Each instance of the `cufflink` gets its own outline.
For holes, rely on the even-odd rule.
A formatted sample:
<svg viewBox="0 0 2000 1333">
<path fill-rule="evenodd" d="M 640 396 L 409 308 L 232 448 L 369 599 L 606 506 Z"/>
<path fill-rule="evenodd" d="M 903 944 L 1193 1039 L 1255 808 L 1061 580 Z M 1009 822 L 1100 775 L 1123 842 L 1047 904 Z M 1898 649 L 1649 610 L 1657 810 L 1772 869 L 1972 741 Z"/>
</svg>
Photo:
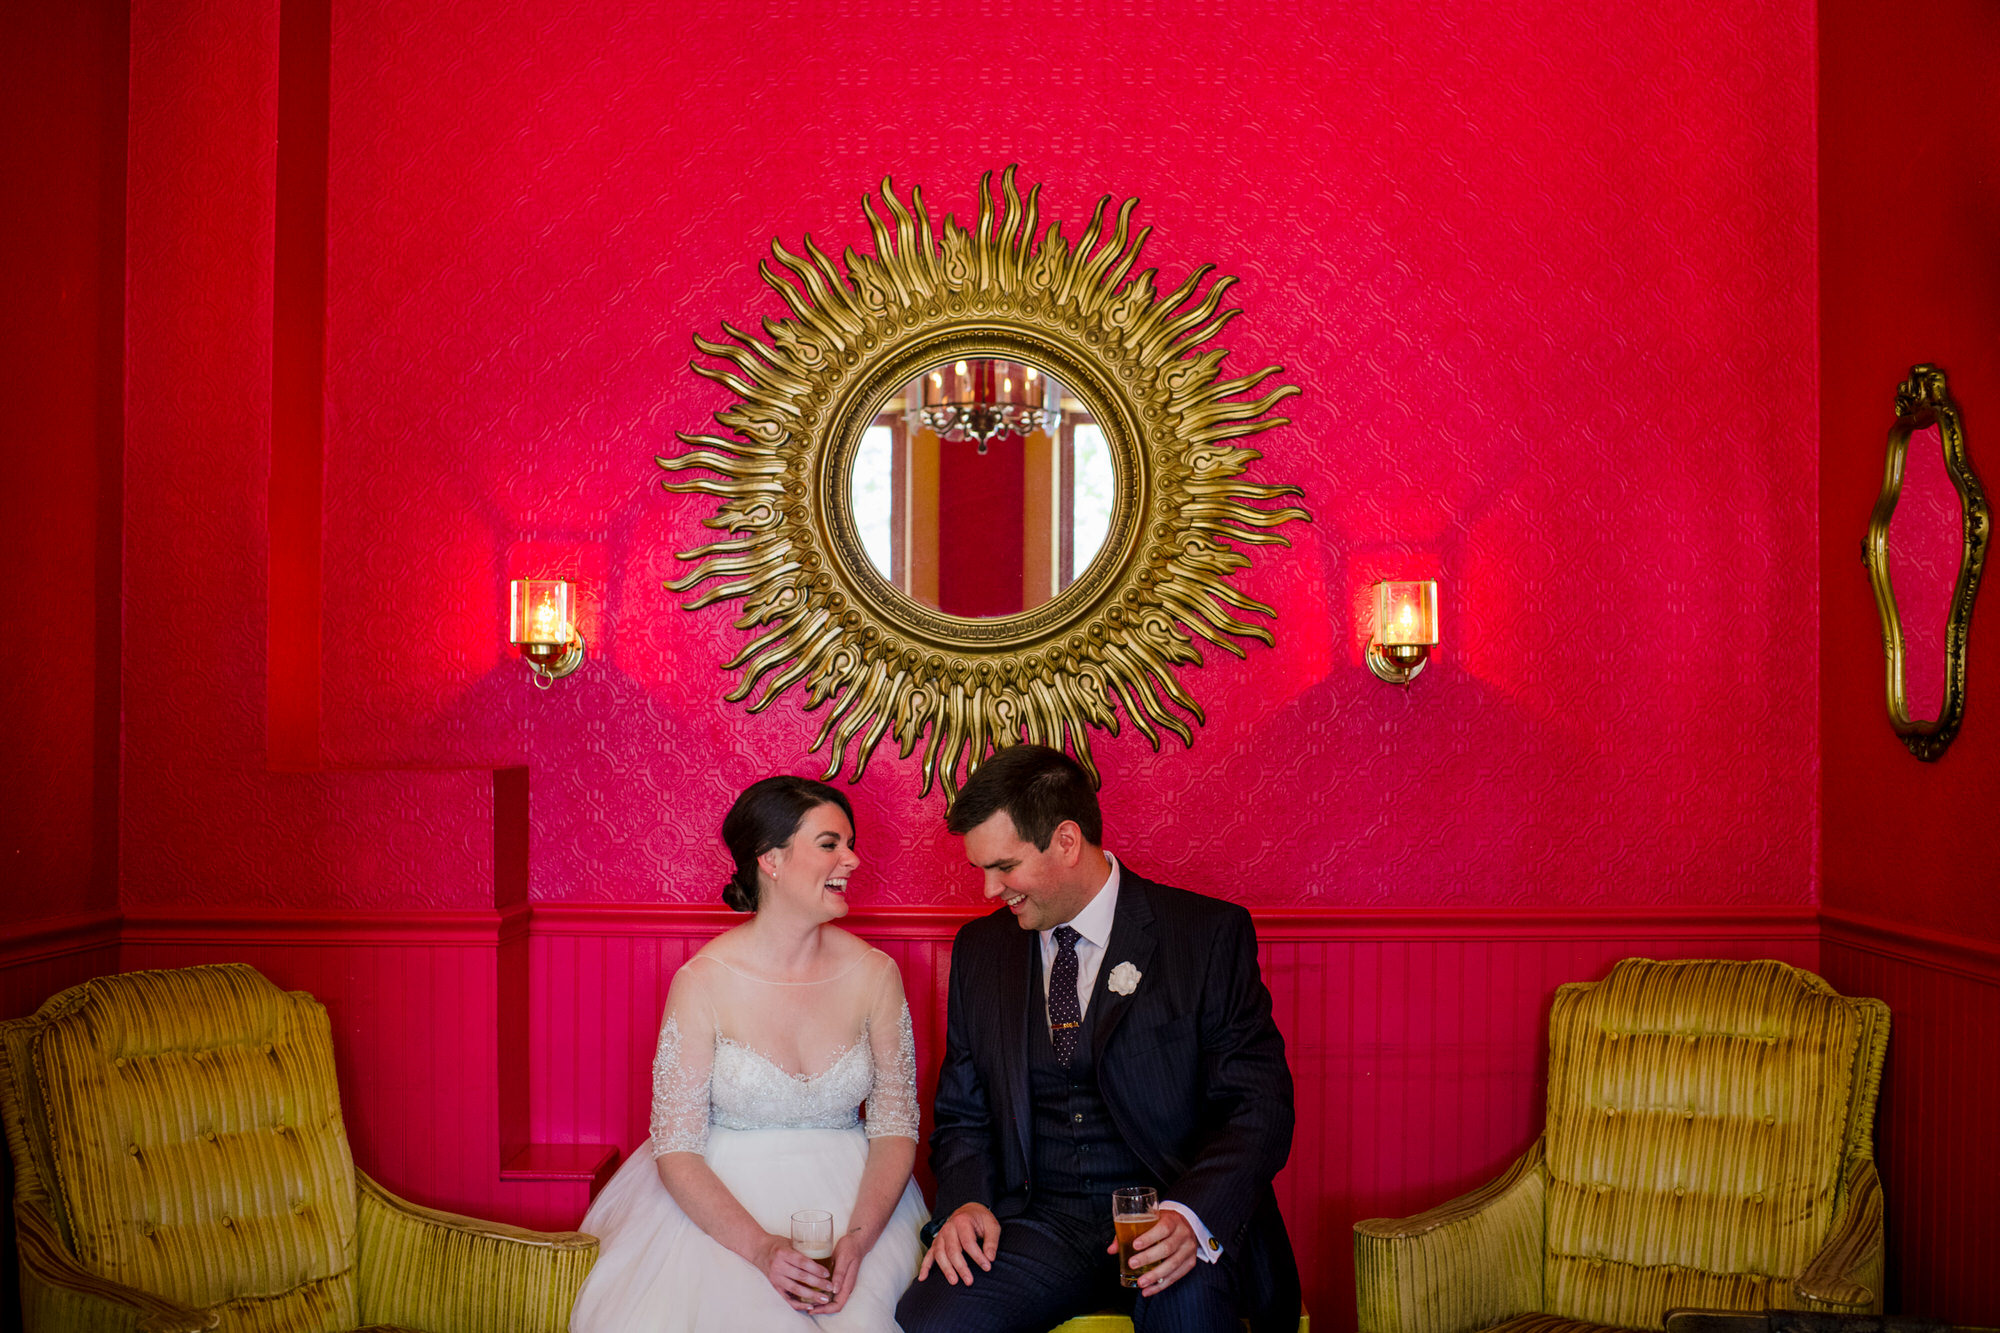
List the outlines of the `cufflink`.
<svg viewBox="0 0 2000 1333">
<path fill-rule="evenodd" d="M 1220 1249 L 1220 1244 L 1218 1240 L 1212 1236 L 1209 1239 L 1209 1245 L 1212 1251 Z"/>
</svg>

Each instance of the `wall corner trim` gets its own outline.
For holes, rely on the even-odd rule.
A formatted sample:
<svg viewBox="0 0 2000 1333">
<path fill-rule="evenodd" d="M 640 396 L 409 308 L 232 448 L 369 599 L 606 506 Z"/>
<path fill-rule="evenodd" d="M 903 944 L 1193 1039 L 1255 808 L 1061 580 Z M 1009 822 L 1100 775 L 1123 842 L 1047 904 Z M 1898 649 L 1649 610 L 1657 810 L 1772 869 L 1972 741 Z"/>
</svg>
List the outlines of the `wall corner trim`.
<svg viewBox="0 0 2000 1333">
<path fill-rule="evenodd" d="M 1988 984 L 2000 985 L 2000 943 L 1907 924 L 1842 909 L 1826 908 L 1820 912 L 1824 942 L 1951 973 Z"/>
<path fill-rule="evenodd" d="M 79 914 L 0 926 L 0 967 L 14 967 L 104 948 L 115 948 L 120 941 L 122 917 L 118 912 Z"/>
</svg>

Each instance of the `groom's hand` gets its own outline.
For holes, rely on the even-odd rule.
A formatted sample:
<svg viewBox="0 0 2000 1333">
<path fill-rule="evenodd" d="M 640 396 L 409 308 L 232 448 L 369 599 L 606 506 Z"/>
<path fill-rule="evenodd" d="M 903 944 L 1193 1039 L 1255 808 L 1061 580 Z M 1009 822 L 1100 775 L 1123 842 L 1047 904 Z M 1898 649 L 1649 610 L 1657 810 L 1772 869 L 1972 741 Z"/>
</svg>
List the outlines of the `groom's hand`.
<svg viewBox="0 0 2000 1333">
<path fill-rule="evenodd" d="M 973 1278 L 967 1256 L 983 1271 L 989 1271 L 997 1250 L 1000 1233 L 1000 1222 L 986 1205 L 974 1202 L 962 1205 L 950 1215 L 937 1231 L 922 1261 L 917 1279 L 922 1282 L 935 1262 L 949 1284 L 972 1284 Z"/>
<path fill-rule="evenodd" d="M 1139 1293 L 1143 1296 L 1153 1296 L 1190 1271 L 1197 1259 L 1199 1245 L 1191 1224 L 1178 1210 L 1162 1208 L 1156 1225 L 1134 1240 L 1134 1265 L 1153 1264 L 1150 1270 L 1140 1275 Z M 1119 1247 L 1114 1239 L 1106 1252 L 1116 1256 Z"/>
</svg>

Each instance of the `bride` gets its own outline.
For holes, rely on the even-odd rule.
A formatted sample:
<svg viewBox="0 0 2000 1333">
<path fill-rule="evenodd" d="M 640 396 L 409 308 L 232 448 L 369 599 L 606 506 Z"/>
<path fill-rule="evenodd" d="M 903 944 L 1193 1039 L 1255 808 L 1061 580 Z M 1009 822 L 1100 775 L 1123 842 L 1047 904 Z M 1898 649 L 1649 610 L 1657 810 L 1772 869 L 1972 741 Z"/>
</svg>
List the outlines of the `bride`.
<svg viewBox="0 0 2000 1333">
<path fill-rule="evenodd" d="M 757 782 L 738 796 L 721 828 L 736 869 L 722 896 L 754 917 L 711 940 L 675 974 L 669 990 L 653 1070 L 651 1133 L 593 1203 L 580 1228 L 600 1238 L 600 1252 L 572 1311 L 570 1333 L 753 1333 L 823 1329 L 871 1333 L 895 1329 L 894 1306 L 916 1270 L 926 1209 L 911 1176 L 919 1125 L 910 1016 L 894 961 L 831 923 L 845 914 L 848 877 L 858 865 L 848 798 L 830 785 L 780 775 Z M 835 1219 L 831 1275 L 791 1247 L 790 1216 L 801 1209 L 823 1209 Z"/>
</svg>

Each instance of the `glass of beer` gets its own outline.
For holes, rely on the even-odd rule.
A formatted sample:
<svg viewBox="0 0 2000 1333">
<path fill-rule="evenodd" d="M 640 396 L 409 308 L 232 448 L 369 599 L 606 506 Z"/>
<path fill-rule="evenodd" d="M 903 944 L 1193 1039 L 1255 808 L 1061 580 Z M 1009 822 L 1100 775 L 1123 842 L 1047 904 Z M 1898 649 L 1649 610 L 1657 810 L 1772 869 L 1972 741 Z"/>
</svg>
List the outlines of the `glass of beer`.
<svg viewBox="0 0 2000 1333">
<path fill-rule="evenodd" d="M 1119 1278 L 1122 1285 L 1133 1288 L 1139 1285 L 1140 1275 L 1157 1265 L 1157 1259 L 1144 1263 L 1143 1267 L 1135 1267 L 1133 1246 L 1137 1238 L 1154 1227 L 1159 1220 L 1156 1190 L 1149 1188 L 1134 1187 L 1115 1190 L 1112 1195 L 1113 1219 L 1119 1255 Z"/>
<path fill-rule="evenodd" d="M 790 1224 L 791 1241 L 794 1249 L 820 1266 L 831 1279 L 833 1266 L 833 1217 L 827 1210 L 797 1210 L 791 1215 Z"/>
</svg>

